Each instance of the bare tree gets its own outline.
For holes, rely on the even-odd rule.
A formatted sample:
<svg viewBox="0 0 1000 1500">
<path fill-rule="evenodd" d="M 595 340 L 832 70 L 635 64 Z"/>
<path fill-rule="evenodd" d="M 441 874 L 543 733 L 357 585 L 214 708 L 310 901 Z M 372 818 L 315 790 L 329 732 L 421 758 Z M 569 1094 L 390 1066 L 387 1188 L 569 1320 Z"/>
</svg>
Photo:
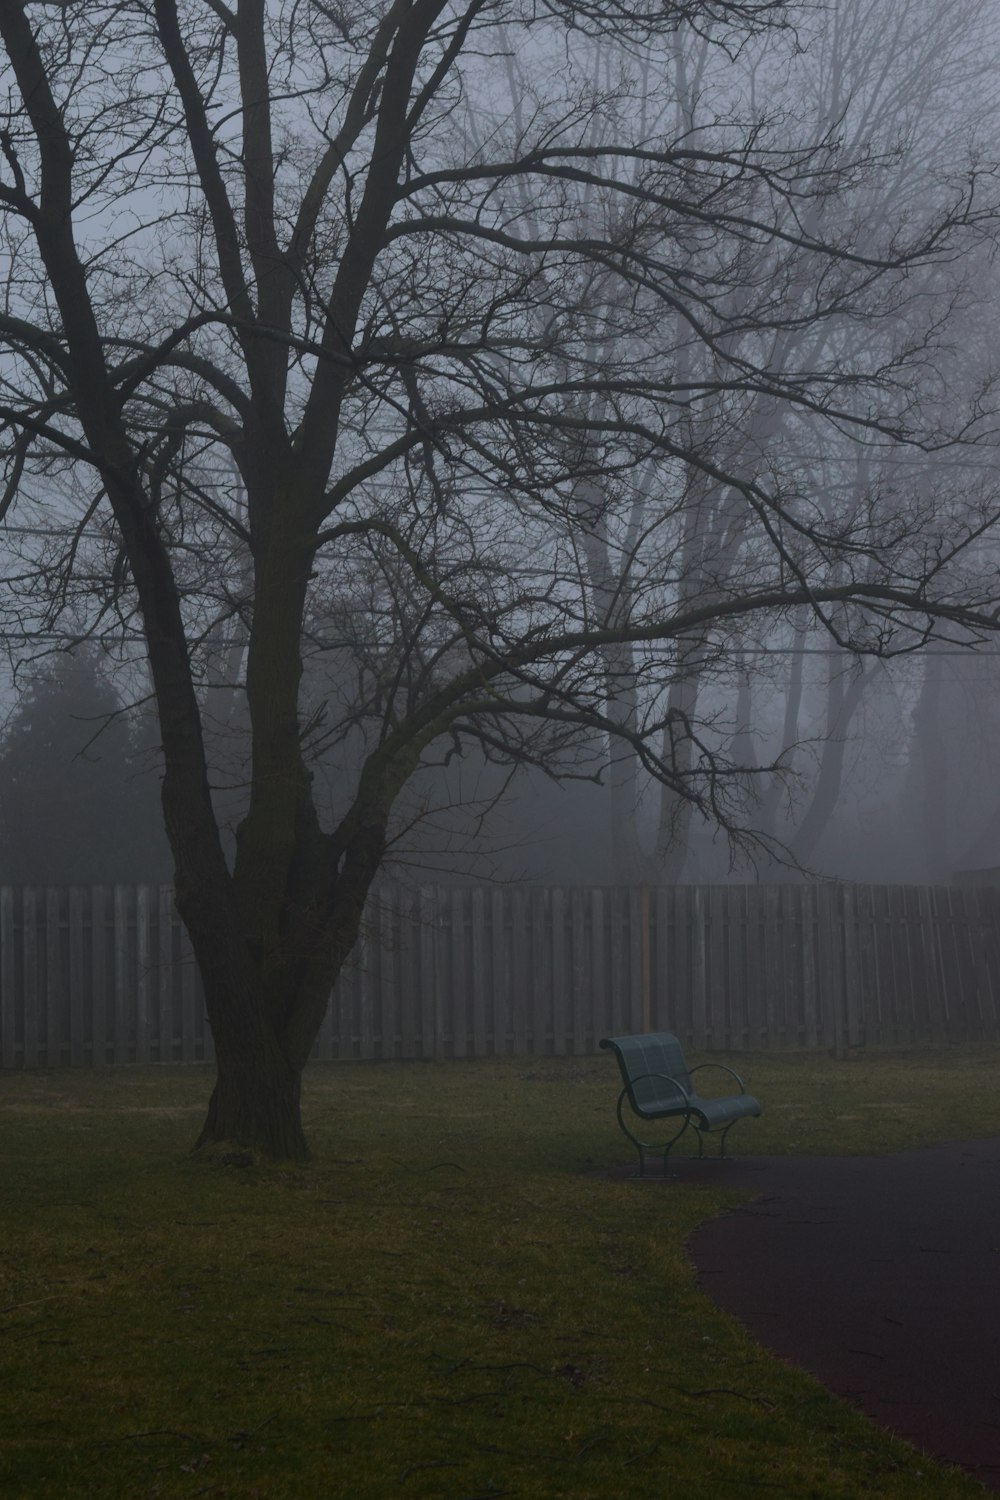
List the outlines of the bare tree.
<svg viewBox="0 0 1000 1500">
<path fill-rule="evenodd" d="M 797 141 L 819 150 L 835 131 L 840 150 L 857 168 L 833 195 L 797 204 L 798 226 L 814 236 L 831 213 L 851 222 L 855 245 L 873 248 L 981 146 L 992 125 L 995 68 L 993 39 L 979 8 L 968 4 L 944 10 L 927 0 L 838 0 L 803 16 L 792 46 L 752 42 L 723 80 L 705 33 L 681 28 L 672 53 L 670 86 L 654 91 L 677 111 L 675 128 L 704 147 L 731 125 L 731 114 L 720 120 L 719 98 L 766 99 L 785 149 Z M 881 360 L 884 377 L 906 384 L 925 411 L 925 437 L 934 425 L 928 393 L 945 384 L 972 397 L 983 374 L 969 308 L 989 306 L 991 292 L 984 262 L 931 263 L 915 273 L 905 294 L 893 277 L 842 281 L 824 316 L 817 316 L 816 265 L 777 237 L 762 244 L 727 281 L 726 349 L 731 358 L 749 345 L 751 361 L 778 382 L 796 367 L 815 370 L 826 361 L 860 372 Z M 838 430 L 795 402 L 775 402 L 763 382 L 733 420 L 733 400 L 725 384 L 699 404 L 697 427 L 687 434 L 689 450 L 766 468 L 781 459 L 789 479 L 826 506 L 828 524 L 878 487 L 904 511 L 955 485 L 948 452 L 887 450 L 859 425 Z M 788 855 L 808 864 L 836 807 L 841 788 L 847 736 L 871 674 L 856 671 L 850 650 L 830 658 L 822 725 L 805 757 L 795 749 L 802 735 L 801 650 L 809 637 L 804 616 L 789 650 L 784 739 L 772 771 L 758 765 L 757 746 L 737 706 L 729 752 L 733 771 L 758 772 L 755 823 L 780 865 Z M 683 522 L 677 529 L 680 589 L 692 603 L 738 587 L 746 556 L 749 513 L 741 498 L 692 463 Z M 616 809 L 618 879 L 677 879 L 687 861 L 693 804 L 682 789 L 661 788 L 659 816 L 641 849 L 636 822 L 641 782 L 627 744 L 615 752 L 610 778 Z M 698 721 L 702 704 L 730 691 L 732 657 L 703 651 L 695 639 L 668 690 L 674 720 Z M 626 596 L 629 555 L 619 550 L 617 567 L 603 541 L 591 533 L 589 555 L 595 589 Z M 628 685 L 629 644 L 616 645 L 609 713 L 627 721 L 636 714 L 634 685 Z M 779 287 L 784 317 L 768 328 L 744 315 L 753 304 L 755 286 Z M 718 357 L 715 347 L 679 344 L 674 361 L 679 385 L 696 360 L 703 370 Z M 692 768 L 700 752 L 690 736 L 674 746 L 674 766 Z M 797 785 L 797 821 L 780 826 L 790 784 Z M 757 670 L 754 687 L 767 692 L 767 674 Z M 750 693 L 749 679 L 736 671 L 741 693 Z M 870 386 L 853 410 L 862 417 Z"/>
<path fill-rule="evenodd" d="M 641 53 L 665 77 L 681 24 L 731 54 L 760 29 L 784 24 L 789 7 L 766 0 L 701 0 L 647 9 L 613 0 L 522 7 L 507 0 L 389 0 L 377 7 L 303 0 L 64 0 L 59 6 L 0 0 L 8 107 L 0 129 L 2 242 L 8 261 L 0 398 L 7 480 L 3 503 L 59 513 L 61 536 L 41 581 L 48 627 L 72 606 L 91 630 L 141 626 L 164 747 L 163 811 L 176 869 L 176 898 L 202 973 L 219 1070 L 200 1143 L 233 1138 L 273 1156 L 304 1155 L 299 1083 L 336 975 L 355 941 L 399 796 L 427 758 L 474 743 L 502 761 L 537 760 L 600 734 L 626 740 L 642 768 L 739 837 L 742 790 L 707 726 L 664 701 L 663 685 L 726 650 L 744 624 L 805 608 L 851 652 L 903 650 L 947 627 L 969 640 L 994 626 L 992 579 L 978 576 L 970 550 L 991 519 L 971 498 L 905 527 L 871 495 L 862 507 L 824 509 L 794 475 L 741 454 L 740 423 L 760 399 L 890 443 L 925 438 L 906 376 L 910 350 L 855 365 L 843 355 L 775 367 L 766 351 L 786 322 L 789 277 L 812 278 L 817 329 L 873 282 L 904 289 L 918 269 L 955 256 L 994 219 L 978 173 L 941 186 L 926 209 L 860 247 L 853 226 L 809 207 L 830 203 L 858 169 L 831 137 L 791 150 L 755 119 L 701 144 L 635 110 L 633 57 Z M 316 591 L 342 595 L 374 561 L 385 583 L 359 600 L 368 654 L 359 691 L 369 729 L 347 806 L 330 822 L 318 812 L 306 749 L 317 719 L 301 687 Z M 213 803 L 202 680 L 224 617 L 246 621 L 247 806 L 230 863 Z M 726 524 L 739 530 L 740 568 L 693 598 L 676 561 L 695 472 L 727 495 Z M 591 530 L 629 558 L 628 589 L 597 590 L 580 549 Z M 608 711 L 608 662 L 627 642 L 636 713 Z M 691 441 L 692 413 L 724 398 L 728 440 L 709 450 Z M 495 84 L 512 45 L 527 72 L 516 111 Z M 595 80 L 593 49 L 615 43 L 622 62 Z M 581 485 L 601 480 L 598 512 L 581 516 Z M 458 124 L 468 107 L 489 123 L 472 142 Z M 770 246 L 783 275 L 746 274 Z M 705 567 L 730 544 L 717 529 L 706 536 Z M 635 476 L 651 483 L 635 534 Z M 581 183 L 601 210 L 577 212 Z"/>
</svg>

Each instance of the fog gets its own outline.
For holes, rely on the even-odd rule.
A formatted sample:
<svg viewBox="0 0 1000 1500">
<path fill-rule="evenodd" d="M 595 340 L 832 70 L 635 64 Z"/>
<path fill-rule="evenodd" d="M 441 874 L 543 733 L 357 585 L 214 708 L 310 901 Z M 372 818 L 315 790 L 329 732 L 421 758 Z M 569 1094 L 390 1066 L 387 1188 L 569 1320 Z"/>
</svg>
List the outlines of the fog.
<svg viewBox="0 0 1000 1500">
<path fill-rule="evenodd" d="M 672 877 L 686 882 L 789 881 L 814 877 L 881 883 L 947 883 L 964 873 L 995 879 L 1000 868 L 1000 797 L 995 758 L 1000 730 L 1000 653 L 944 647 L 934 652 L 862 669 L 833 660 L 850 707 L 828 735 L 829 652 L 803 657 L 799 737 L 790 745 L 780 739 L 795 662 L 785 657 L 781 681 L 747 668 L 751 716 L 737 727 L 739 762 L 750 768 L 775 761 L 782 769 L 747 775 L 746 827 L 780 842 L 781 848 L 755 849 L 735 859 L 729 841 L 705 818 L 691 820 L 683 862 L 676 863 Z M 479 827 L 458 796 L 487 798 L 489 777 L 465 768 L 450 779 L 455 793 L 451 815 L 436 822 L 452 832 L 451 852 L 468 851 L 460 860 L 441 855 L 429 867 L 477 878 L 527 878 L 551 883 L 658 881 L 654 855 L 662 792 L 654 782 L 645 787 L 636 811 L 643 862 L 637 869 L 614 865 L 609 791 L 586 781 L 556 785 L 536 772 L 520 771 Z M 426 861 L 400 853 L 403 869 L 426 870 Z"/>
<path fill-rule="evenodd" d="M 727 692 L 718 686 L 717 728 L 730 718 L 730 751 L 747 772 L 744 827 L 773 841 L 736 857 L 728 839 L 704 817 L 690 819 L 682 861 L 675 846 L 672 878 L 686 882 L 794 881 L 815 876 L 878 883 L 945 883 L 974 871 L 992 879 L 1000 865 L 1000 791 L 996 776 L 996 747 L 1000 733 L 1000 651 L 945 646 L 896 661 L 846 665 L 826 647 L 774 654 L 763 671 L 747 664 L 742 681 Z M 148 711 L 107 720 L 108 703 L 71 695 L 40 720 L 30 705 L 41 680 L 75 681 L 75 657 L 52 657 L 8 692 L 7 726 L 0 750 L 0 826 L 4 831 L 0 881 L 56 883 L 169 879 L 169 859 L 160 826 L 158 757 Z M 497 880 L 568 884 L 601 884 L 664 880 L 654 862 L 663 790 L 647 777 L 634 812 L 642 863 L 616 866 L 609 781 L 618 750 L 596 740 L 543 768 L 494 764 L 470 750 L 425 768 L 402 798 L 385 873 L 403 881 Z M 240 692 L 209 688 L 219 811 L 232 839 L 244 810 L 247 733 Z M 312 764 L 332 817 L 352 794 L 364 738 L 356 725 L 350 737 L 318 747 Z M 832 735 L 827 732 L 831 668 L 840 674 L 835 692 L 850 704 Z M 790 697 L 800 693 L 797 737 L 783 742 Z M 125 702 L 135 695 L 135 665 L 117 677 Z M 106 659 L 98 667 L 109 686 L 116 678 Z"/>
</svg>

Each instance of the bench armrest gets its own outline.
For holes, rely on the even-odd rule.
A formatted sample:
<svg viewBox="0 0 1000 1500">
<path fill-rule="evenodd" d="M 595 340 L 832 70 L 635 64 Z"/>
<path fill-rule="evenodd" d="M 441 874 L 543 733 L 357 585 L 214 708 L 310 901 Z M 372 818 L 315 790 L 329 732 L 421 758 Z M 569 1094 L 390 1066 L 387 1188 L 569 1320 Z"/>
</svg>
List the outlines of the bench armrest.
<svg viewBox="0 0 1000 1500">
<path fill-rule="evenodd" d="M 745 1084 L 739 1074 L 727 1066 L 716 1062 L 707 1062 L 698 1065 L 690 1071 L 692 1077 L 697 1072 L 707 1068 L 715 1068 L 726 1072 L 736 1081 L 739 1086 L 739 1092 L 744 1095 L 746 1092 Z"/>
<path fill-rule="evenodd" d="M 688 1092 L 680 1082 L 672 1076 L 657 1072 L 650 1072 L 645 1074 L 635 1076 L 630 1078 L 623 1092 L 630 1095 L 636 1084 L 649 1079 L 656 1079 L 670 1083 L 678 1092 L 683 1103 L 687 1104 L 691 1100 Z"/>
</svg>

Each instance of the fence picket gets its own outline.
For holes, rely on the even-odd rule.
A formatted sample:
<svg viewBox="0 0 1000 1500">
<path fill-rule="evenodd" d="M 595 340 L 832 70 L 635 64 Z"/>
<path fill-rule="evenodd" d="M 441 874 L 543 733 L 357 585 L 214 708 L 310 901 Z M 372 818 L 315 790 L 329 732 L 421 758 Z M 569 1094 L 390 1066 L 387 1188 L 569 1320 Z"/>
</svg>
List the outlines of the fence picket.
<svg viewBox="0 0 1000 1500">
<path fill-rule="evenodd" d="M 699 1049 L 706 1047 L 709 1031 L 706 956 L 708 905 L 708 894 L 705 889 L 691 886 L 688 890 L 690 904 L 689 909 L 690 950 L 691 957 L 690 972 L 692 999 L 692 1039 L 695 1047 Z"/>
<path fill-rule="evenodd" d="M 4 1068 L 14 1068 L 17 1064 L 17 1015 L 19 998 L 15 985 L 14 916 L 14 889 L 5 885 L 0 890 L 0 1059 Z"/>
<path fill-rule="evenodd" d="M 665 1018 L 671 1007 L 673 986 L 672 981 L 672 962 L 674 947 L 671 914 L 671 898 L 674 891 L 668 887 L 658 887 L 652 892 L 651 919 L 653 923 L 650 964 L 650 993 L 651 1029 L 655 1031 L 671 1029 L 665 1024 Z"/>
<path fill-rule="evenodd" d="M 135 1047 L 135 1062 L 148 1063 L 150 1052 L 151 935 L 150 930 L 150 890 L 146 884 L 136 888 L 136 970 Z"/>
<path fill-rule="evenodd" d="M 36 1068 L 39 1064 L 39 1039 L 40 1035 L 38 965 L 38 933 L 36 891 L 31 887 L 25 887 L 22 894 L 23 1003 L 24 1027 L 23 1063 L 26 1068 Z"/>
<path fill-rule="evenodd" d="M 675 886 L 669 889 L 669 899 L 672 907 L 671 946 L 668 950 L 670 957 L 669 968 L 660 971 L 657 983 L 662 1000 L 657 1029 L 675 1032 L 687 1048 L 695 1047 L 694 996 L 691 953 L 692 931 L 690 904 L 694 891 L 693 887 Z"/>
<path fill-rule="evenodd" d="M 376 1026 L 376 1056 L 385 1059 L 398 1056 L 397 1043 L 397 997 L 399 988 L 398 973 L 398 918 L 393 887 L 383 888 L 379 891 L 377 911 L 378 950 L 376 955 L 378 964 L 378 1012 Z"/>
<path fill-rule="evenodd" d="M 997 891 L 991 888 L 979 890 L 985 965 L 988 984 L 988 1002 L 984 1009 L 984 1034 L 986 1039 L 995 1043 L 1000 1035 L 1000 932 L 997 927 L 1000 916 L 1000 905 Z"/>
<path fill-rule="evenodd" d="M 587 939 L 585 893 L 581 888 L 573 887 L 570 891 L 570 989 L 569 997 L 572 1050 L 577 1055 L 589 1052 L 596 1046 L 592 1025 L 593 999 L 591 989 L 592 973 L 587 962 L 586 945 Z"/>
<path fill-rule="evenodd" d="M 512 1043 L 512 1024 L 510 947 L 506 913 L 506 892 L 502 887 L 491 891 L 490 925 L 493 1008 L 493 1055 L 505 1055 L 510 1052 Z"/>
<path fill-rule="evenodd" d="M 454 887 L 451 893 L 450 907 L 451 915 L 451 981 L 448 1008 L 448 1025 L 452 1040 L 452 1056 L 463 1057 L 468 1054 L 468 1010 L 467 939 L 465 915 L 465 888 Z"/>
<path fill-rule="evenodd" d="M 893 992 L 893 1021 L 896 1045 L 909 1046 L 915 1038 L 916 1026 L 916 1009 L 913 1003 L 917 990 L 917 982 L 914 976 L 907 924 L 906 891 L 904 887 L 894 886 L 889 888 L 889 929 L 891 949 L 891 976 Z"/>
<path fill-rule="evenodd" d="M 989 1033 L 991 1018 L 994 1014 L 994 999 L 990 973 L 987 959 L 983 917 L 983 898 L 990 894 L 974 887 L 965 890 L 968 927 L 973 954 L 978 1006 L 978 1014 L 981 1037 Z"/>
<path fill-rule="evenodd" d="M 436 932 L 438 919 L 432 889 L 423 885 L 418 892 L 420 999 L 420 1056 L 427 1058 L 438 1056 L 440 1049 L 440 1029 L 438 1023 L 438 981 L 436 963 Z M 341 1042 L 340 1056 L 344 1055 Z"/>
<path fill-rule="evenodd" d="M 591 1022 L 597 1043 L 606 1034 L 615 1034 L 609 1009 L 610 988 L 607 967 L 608 941 L 607 916 L 605 892 L 598 887 L 591 892 Z"/>
<path fill-rule="evenodd" d="M 745 901 L 746 887 L 735 885 L 727 888 L 726 912 L 727 934 L 726 1002 L 728 1017 L 728 1046 L 735 1050 L 746 1050 L 750 1045 L 749 1007 L 751 1003 L 751 980 L 746 947 L 746 914 Z"/>
<path fill-rule="evenodd" d="M 822 1045 L 833 1050 L 838 1057 L 844 1054 L 844 1045 L 842 1017 L 844 982 L 837 885 L 825 882 L 814 887 L 818 1034 Z"/>
<path fill-rule="evenodd" d="M 710 1018 L 706 1039 L 708 1045 L 714 1050 L 728 1050 L 730 1045 L 728 1003 L 728 887 L 712 886 L 707 893 L 708 924 L 706 949 L 708 1014 Z"/>
<path fill-rule="evenodd" d="M 45 978 L 44 1056 L 47 1066 L 57 1066 L 64 1061 L 59 1039 L 64 1032 L 64 1001 L 60 961 L 60 891 L 54 888 L 46 888 L 44 906 L 45 919 L 44 934 Z"/>
<path fill-rule="evenodd" d="M 537 1055 L 548 1055 L 556 1050 L 556 1042 L 552 1002 L 553 934 L 551 915 L 551 891 L 542 887 L 535 887 L 531 893 L 532 963 L 532 1010 L 529 1022 L 532 1039 L 531 1051 Z"/>
<path fill-rule="evenodd" d="M 531 961 L 527 920 L 527 893 L 524 889 L 512 888 L 511 893 L 511 966 L 512 982 L 511 999 L 513 1051 L 515 1055 L 521 1055 L 528 1051 L 528 1022 Z"/>
<path fill-rule="evenodd" d="M 630 921 L 629 891 L 614 887 L 611 892 L 611 932 L 610 937 L 612 1002 L 616 1033 L 625 1034 L 639 1029 L 632 1018 L 631 945 L 632 925 Z"/>
<path fill-rule="evenodd" d="M 567 923 L 565 893 L 562 887 L 555 887 L 550 894 L 551 926 L 551 940 L 550 945 L 552 969 L 551 999 L 553 1016 L 552 1029 L 553 1051 L 557 1056 L 567 1052 L 568 980 L 566 950 L 566 927 Z"/>
<path fill-rule="evenodd" d="M 860 961 L 858 928 L 860 915 L 859 889 L 845 885 L 841 892 L 843 919 L 844 1008 L 843 1012 L 844 1046 L 849 1049 L 858 1047 L 860 1043 L 859 1019 L 860 981 Z"/>
<path fill-rule="evenodd" d="M 108 980 L 106 902 L 106 888 L 101 885 L 89 886 L 90 967 L 92 1060 L 93 1066 L 105 1066 L 108 1062 Z"/>
<path fill-rule="evenodd" d="M 804 1010 L 804 1042 L 807 1049 L 815 1049 L 821 1042 L 817 986 L 816 961 L 814 890 L 811 886 L 805 885 L 795 888 L 799 934 L 799 958 Z"/>
<path fill-rule="evenodd" d="M 169 886 L 160 885 L 157 889 L 157 948 L 156 971 L 156 1056 L 161 1063 L 174 1060 L 174 1039 L 175 1033 L 173 1007 L 174 979 L 174 942 L 173 893 Z"/>
<path fill-rule="evenodd" d="M 761 929 L 761 944 L 763 952 L 763 968 L 765 992 L 765 1026 L 770 1048 L 780 1047 L 785 1044 L 785 1014 L 781 986 L 780 951 L 781 888 L 777 886 L 765 886 L 763 890 L 763 909 Z"/>
<path fill-rule="evenodd" d="M 85 1028 L 85 984 L 83 910 L 83 892 L 78 886 L 70 887 L 68 899 L 69 948 L 68 983 L 69 1060 L 71 1065 L 82 1065 L 86 1059 L 87 1051 Z"/>
<path fill-rule="evenodd" d="M 761 939 L 760 904 L 752 899 L 750 888 L 743 888 L 740 915 L 743 945 L 745 1014 L 746 1039 L 743 1045 L 754 1051 L 766 1045 L 766 999 L 764 991 L 764 958 Z"/>
<path fill-rule="evenodd" d="M 491 1029 L 488 1024 L 487 1005 L 488 953 L 486 923 L 485 892 L 482 887 L 475 887 L 471 892 L 471 973 L 470 977 L 472 1050 L 473 1056 L 486 1056 L 488 1051 L 488 1039 Z"/>
<path fill-rule="evenodd" d="M 117 1065 L 129 1062 L 129 1018 L 126 1011 L 126 996 L 128 989 L 128 928 L 127 891 L 125 887 L 115 886 L 113 893 L 113 961 L 114 1021 L 113 1060 Z"/>
<path fill-rule="evenodd" d="M 417 893 L 400 890 L 399 915 L 399 961 L 400 993 L 399 1016 L 401 1057 L 418 1057 L 420 985 L 420 974 L 418 962 L 418 928 L 419 914 L 416 909 Z M 327 1024 L 332 1010 L 328 1006 Z"/>
<path fill-rule="evenodd" d="M 946 1035 L 946 1023 L 947 995 L 943 988 L 941 974 L 939 929 L 936 917 L 935 892 L 930 888 L 921 888 L 916 891 L 916 908 L 920 924 L 919 945 L 926 986 L 929 1030 L 931 1037 L 936 1041 L 942 1041 Z"/>
<path fill-rule="evenodd" d="M 626 937 L 624 946 L 627 957 L 626 1001 L 627 1031 L 638 1032 L 646 1029 L 642 996 L 643 938 L 642 898 L 640 889 L 629 889 L 626 894 L 624 916 Z"/>
</svg>

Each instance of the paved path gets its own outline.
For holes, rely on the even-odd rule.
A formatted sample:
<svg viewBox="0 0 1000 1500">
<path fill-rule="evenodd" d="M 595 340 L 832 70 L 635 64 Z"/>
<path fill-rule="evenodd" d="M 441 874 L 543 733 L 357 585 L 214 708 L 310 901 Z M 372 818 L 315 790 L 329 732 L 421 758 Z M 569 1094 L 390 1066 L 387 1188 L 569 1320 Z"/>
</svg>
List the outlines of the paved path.
<svg viewBox="0 0 1000 1500">
<path fill-rule="evenodd" d="M 714 1182 L 752 1189 L 760 1197 L 698 1229 L 687 1244 L 704 1291 L 742 1322 L 759 1341 L 925 1451 L 970 1470 L 987 1487 L 1000 1493 L 1000 1139 L 911 1151 L 888 1157 L 817 1158 L 795 1157 L 748 1158 L 714 1165 Z M 713 1164 L 677 1163 L 672 1181 L 703 1180 Z"/>
</svg>

